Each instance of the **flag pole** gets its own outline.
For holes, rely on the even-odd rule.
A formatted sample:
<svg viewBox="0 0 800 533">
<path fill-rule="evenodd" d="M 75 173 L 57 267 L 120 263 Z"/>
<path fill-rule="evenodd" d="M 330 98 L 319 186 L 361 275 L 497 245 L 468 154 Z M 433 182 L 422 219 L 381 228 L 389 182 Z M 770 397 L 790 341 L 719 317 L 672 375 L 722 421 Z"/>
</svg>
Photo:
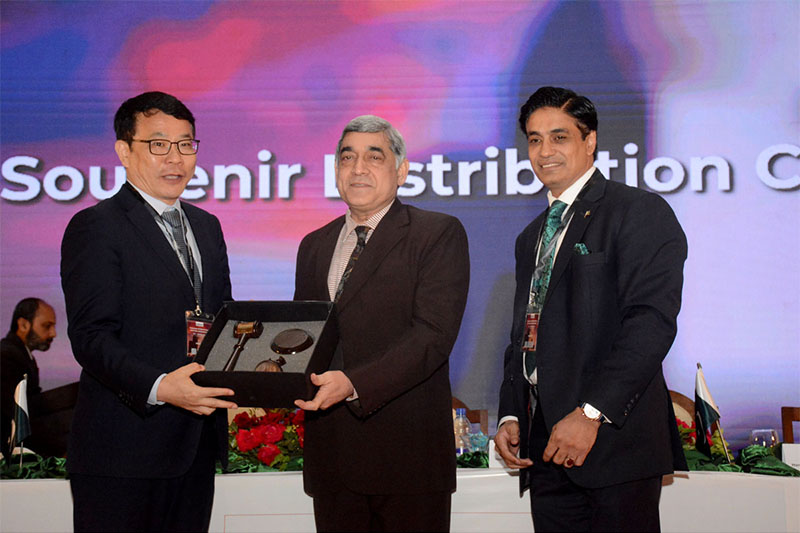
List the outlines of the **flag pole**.
<svg viewBox="0 0 800 533">
<path fill-rule="evenodd" d="M 726 458 L 729 464 L 734 464 L 730 457 L 729 451 L 723 435 L 723 429 L 718 418 L 711 426 L 716 425 L 722 443 Z M 698 371 L 702 372 L 702 366 L 698 361 L 697 366 Z M 713 429 L 710 426 L 709 430 Z M 713 430 L 712 433 L 713 436 Z"/>
<path fill-rule="evenodd" d="M 717 427 L 722 443 L 726 458 L 729 464 L 733 464 L 733 461 L 731 460 L 727 445 L 725 441 L 722 428 L 718 420 L 716 423 Z"/>
</svg>

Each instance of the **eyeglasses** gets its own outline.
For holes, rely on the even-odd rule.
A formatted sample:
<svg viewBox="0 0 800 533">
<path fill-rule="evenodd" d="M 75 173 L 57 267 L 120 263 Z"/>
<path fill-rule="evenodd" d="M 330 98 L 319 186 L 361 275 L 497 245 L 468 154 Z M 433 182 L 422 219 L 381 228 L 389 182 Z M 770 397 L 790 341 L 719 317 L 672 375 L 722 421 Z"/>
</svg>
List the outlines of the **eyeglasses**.
<svg viewBox="0 0 800 533">
<path fill-rule="evenodd" d="M 183 155 L 193 155 L 197 153 L 200 141 L 196 139 L 189 139 L 172 142 L 168 140 L 164 139 L 141 140 L 133 139 L 134 142 L 148 143 L 149 147 L 149 150 L 152 155 L 166 155 L 170 152 L 172 145 L 177 145 L 178 152 Z"/>
</svg>

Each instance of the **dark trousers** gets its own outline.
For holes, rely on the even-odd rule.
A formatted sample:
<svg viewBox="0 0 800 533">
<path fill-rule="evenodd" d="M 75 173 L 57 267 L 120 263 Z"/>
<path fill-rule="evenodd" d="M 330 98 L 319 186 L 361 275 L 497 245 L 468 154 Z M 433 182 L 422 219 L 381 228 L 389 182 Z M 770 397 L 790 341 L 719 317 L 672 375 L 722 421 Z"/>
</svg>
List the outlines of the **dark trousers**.
<svg viewBox="0 0 800 533">
<path fill-rule="evenodd" d="M 336 490 L 314 496 L 314 509 L 317 531 L 322 532 L 348 531 L 357 532 L 397 532 L 401 531 L 434 532 L 450 531 L 451 492 L 391 495 L 364 495 L 353 492 L 342 486 L 338 486 Z"/>
<path fill-rule="evenodd" d="M 533 417 L 531 435 L 531 450 L 534 465 L 529 468 L 531 506 L 534 528 L 537 533 L 552 531 L 660 531 L 659 504 L 661 489 L 661 476 L 594 489 L 589 489 L 578 486 L 569 479 L 564 468 L 551 462 L 543 462 L 541 458 L 549 436 L 541 413 L 538 408 Z"/>
<path fill-rule="evenodd" d="M 213 503 L 216 453 L 216 446 L 211 423 L 206 423 L 195 459 L 189 470 L 182 476 L 165 479 L 143 479 L 77 474 L 69 474 L 73 500 L 73 522 L 75 531 L 119 532 L 130 531 L 208 531 Z"/>
</svg>

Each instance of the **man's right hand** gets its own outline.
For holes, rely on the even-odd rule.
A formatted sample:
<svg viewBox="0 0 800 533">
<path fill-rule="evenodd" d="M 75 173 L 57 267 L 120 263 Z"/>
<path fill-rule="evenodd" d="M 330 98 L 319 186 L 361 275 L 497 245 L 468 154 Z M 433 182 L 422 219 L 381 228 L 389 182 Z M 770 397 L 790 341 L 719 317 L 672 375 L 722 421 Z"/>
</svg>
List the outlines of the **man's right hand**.
<svg viewBox="0 0 800 533">
<path fill-rule="evenodd" d="M 526 468 L 534 464 L 531 459 L 522 459 L 518 457 L 520 442 L 519 434 L 520 436 L 519 422 L 512 420 L 508 420 L 499 427 L 497 433 L 494 438 L 495 448 L 499 453 L 501 457 L 509 468 L 516 469 Z"/>
<path fill-rule="evenodd" d="M 226 388 L 200 387 L 191 380 L 191 374 L 206 370 L 203 366 L 197 363 L 191 363 L 166 374 L 158 386 L 156 397 L 158 401 L 162 401 L 201 415 L 209 415 L 219 408 L 237 408 L 236 403 L 217 398 L 217 396 L 232 396 L 234 391 Z"/>
</svg>

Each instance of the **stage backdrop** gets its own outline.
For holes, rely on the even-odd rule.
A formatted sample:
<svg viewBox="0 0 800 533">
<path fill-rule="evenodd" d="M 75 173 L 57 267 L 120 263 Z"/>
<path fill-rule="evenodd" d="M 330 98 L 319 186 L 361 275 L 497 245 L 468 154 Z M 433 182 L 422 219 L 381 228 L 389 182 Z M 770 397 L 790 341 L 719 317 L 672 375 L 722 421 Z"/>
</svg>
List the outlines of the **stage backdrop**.
<svg viewBox="0 0 800 533">
<path fill-rule="evenodd" d="M 177 94 L 195 113 L 200 147 L 197 172 L 183 197 L 220 217 L 228 245 L 235 299 L 291 300 L 297 244 L 305 234 L 345 212 L 334 188 L 333 154 L 342 126 L 354 116 L 370 113 L 385 117 L 403 133 L 409 148 L 411 175 L 399 194 L 404 202 L 458 216 L 470 236 L 472 275 L 468 307 L 450 365 L 454 393 L 472 407 L 495 410 L 512 305 L 515 236 L 546 206 L 545 190 L 533 176 L 516 122 L 519 105 L 540 85 L 567 86 L 593 99 L 600 112 L 598 167 L 611 179 L 660 193 L 672 205 L 688 236 L 689 254 L 678 337 L 664 364 L 669 387 L 692 397 L 696 362 L 702 362 L 710 389 L 719 404 L 729 440 L 741 445 L 753 427 L 778 427 L 780 405 L 800 405 L 800 179 L 798 2 L 456 2 L 427 0 L 403 2 L 138 1 L 20 2 L 0 3 L 2 188 L 1 324 L 9 324 L 14 302 L 34 294 L 56 306 L 59 335 L 49 353 L 37 354 L 46 388 L 77 379 L 79 369 L 70 354 L 59 274 L 59 245 L 65 226 L 73 213 L 115 193 L 125 178 L 114 152 L 113 115 L 122 100 L 149 89 Z"/>
</svg>

